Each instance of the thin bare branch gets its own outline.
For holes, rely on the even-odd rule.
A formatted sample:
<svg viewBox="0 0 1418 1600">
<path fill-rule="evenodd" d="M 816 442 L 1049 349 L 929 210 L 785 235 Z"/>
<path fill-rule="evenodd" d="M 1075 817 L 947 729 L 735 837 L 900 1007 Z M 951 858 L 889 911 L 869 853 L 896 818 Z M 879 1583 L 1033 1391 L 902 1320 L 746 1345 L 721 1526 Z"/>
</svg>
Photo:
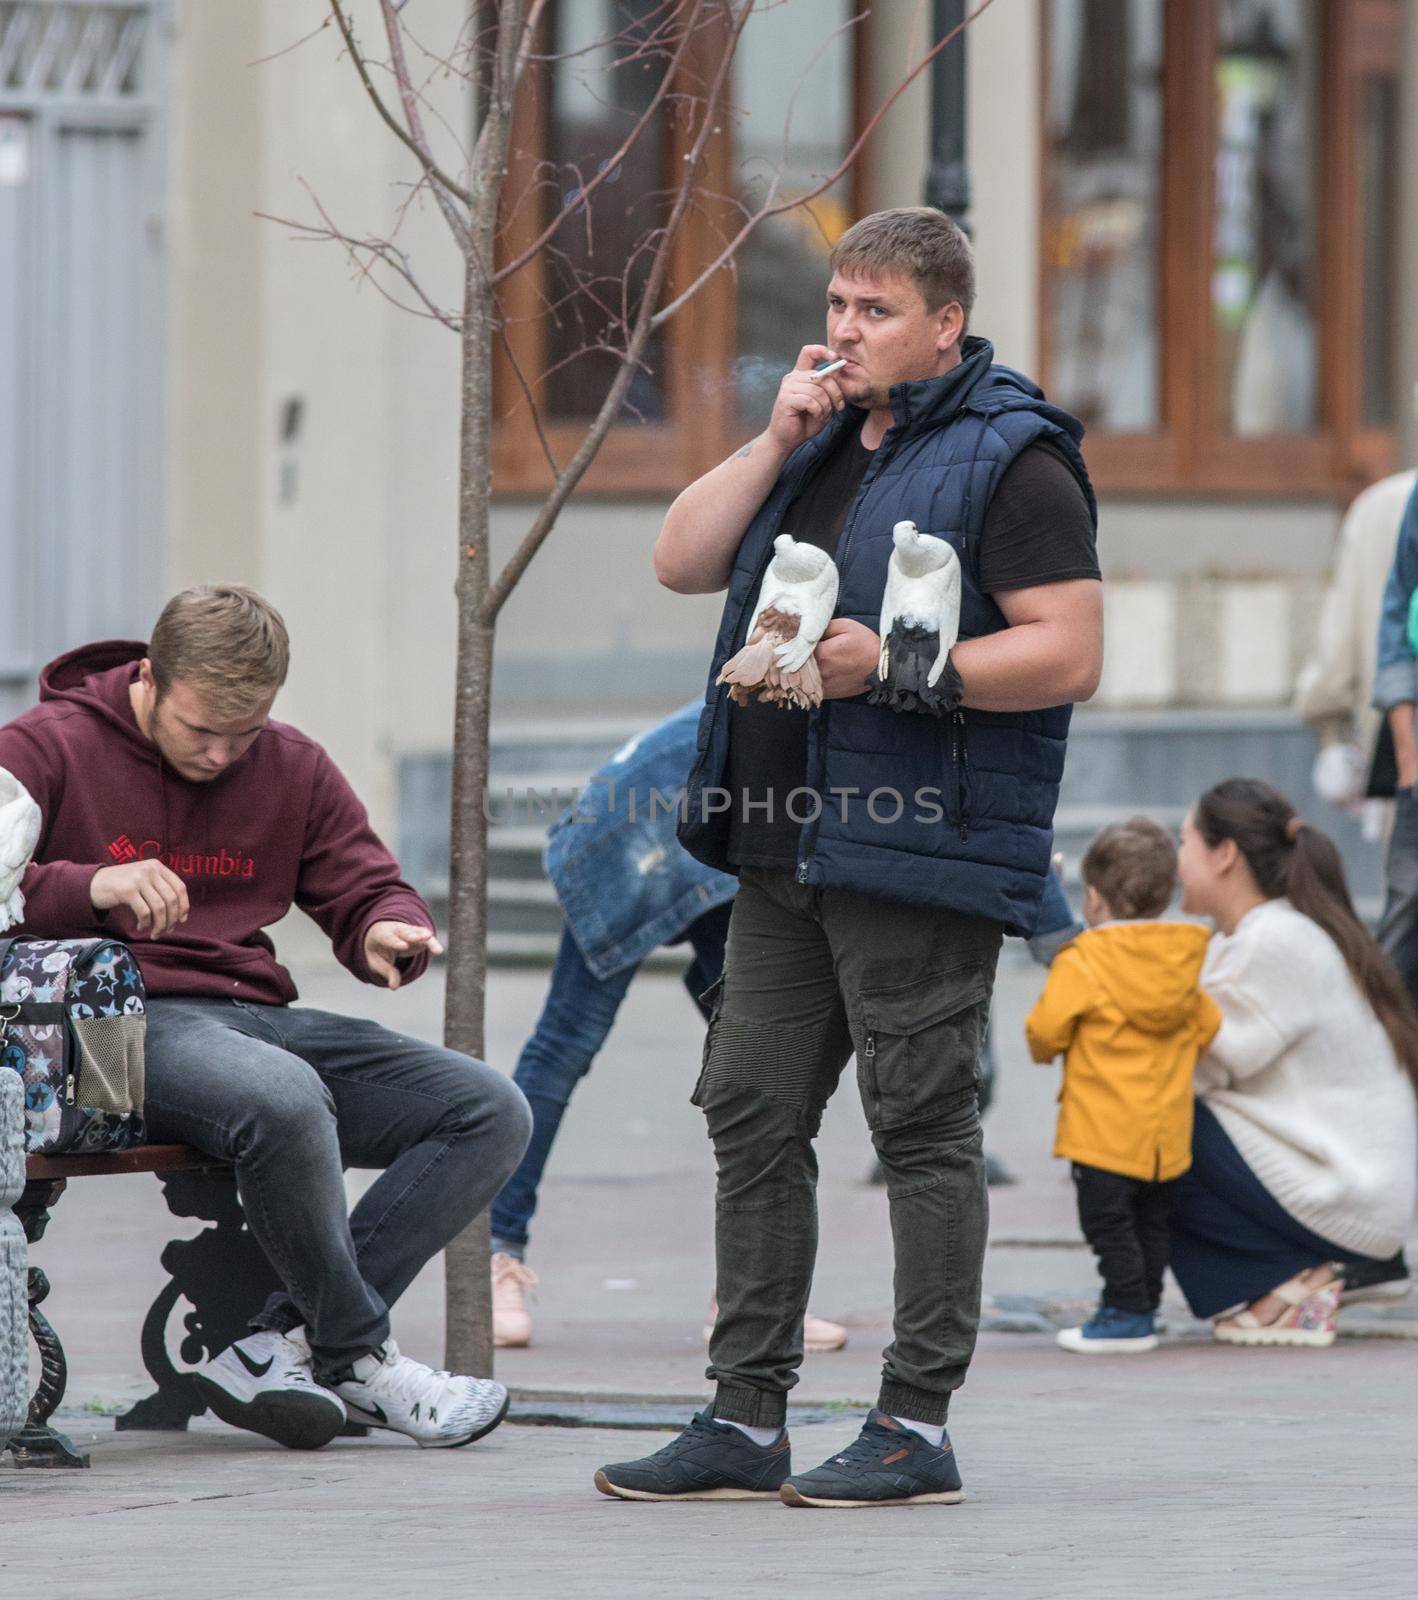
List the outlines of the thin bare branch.
<svg viewBox="0 0 1418 1600">
<path fill-rule="evenodd" d="M 651 100 L 620 146 L 590 182 L 578 187 L 574 204 L 562 208 L 533 243 L 509 262 L 498 268 L 494 275 L 493 284 L 500 284 L 527 265 L 555 235 L 565 221 L 578 210 L 585 208 L 589 217 L 588 199 L 618 168 L 637 141 L 662 102 L 679 69 L 705 0 L 693 0 L 690 17 L 675 51 Z"/>
<path fill-rule="evenodd" d="M 528 382 L 517 359 L 512 345 L 507 335 L 505 322 L 500 320 L 497 332 L 505 355 L 526 401 L 530 416 L 545 458 L 554 478 L 559 475 L 560 471 L 542 424 L 540 409 Z"/>
<path fill-rule="evenodd" d="M 589 467 L 624 404 L 633 377 L 655 325 L 654 308 L 664 288 L 678 232 L 693 200 L 698 172 L 714 127 L 719 103 L 739 39 L 753 9 L 754 0 L 744 0 L 735 15 L 730 34 L 703 103 L 702 122 L 686 160 L 672 211 L 665 225 L 642 295 L 630 341 L 622 354 L 620 370 L 570 462 L 557 479 L 520 544 L 491 585 L 478 613 L 483 625 L 492 628 L 503 605 L 554 526 L 560 512 Z"/>
<path fill-rule="evenodd" d="M 296 50 L 324 31 L 329 25 L 329 18 L 324 18 L 319 25 L 287 45 L 262 57 L 256 58 L 246 64 L 250 67 L 262 66 L 273 62 Z"/>
<path fill-rule="evenodd" d="M 748 237 L 767 219 L 802 207 L 834 185 L 850 168 L 886 114 L 911 84 L 941 52 L 993 4 L 993 0 L 981 0 L 975 9 L 959 24 L 933 46 L 896 86 L 865 125 L 836 168 L 812 188 L 790 200 L 777 203 L 766 203 L 753 212 L 716 258 L 698 274 L 688 286 L 655 314 L 655 326 L 660 326 L 686 304 L 739 250 Z M 777 189 L 776 179 L 769 192 L 771 196 Z"/>
<path fill-rule="evenodd" d="M 780 169 L 786 164 L 792 141 L 792 124 L 799 98 L 814 69 L 837 40 L 866 21 L 870 13 L 863 11 L 851 16 L 823 39 L 805 65 L 789 97 L 785 108 L 780 163 Z"/>
<path fill-rule="evenodd" d="M 472 198 L 468 190 L 454 181 L 405 130 L 389 109 L 372 80 L 365 60 L 354 38 L 352 29 L 339 0 L 330 0 L 331 10 L 364 89 L 379 115 L 403 145 L 416 156 L 430 176 L 443 186 L 447 193 L 471 208 Z"/>
<path fill-rule="evenodd" d="M 467 219 L 460 211 L 455 199 L 442 182 L 435 179 L 436 165 L 423 123 L 418 98 L 408 69 L 398 5 L 392 0 L 379 0 L 390 53 L 390 64 L 399 94 L 410 139 L 424 166 L 425 175 L 429 177 L 434 198 L 460 249 L 467 249 L 469 231 Z"/>
<path fill-rule="evenodd" d="M 557 52 L 538 52 L 531 59 L 544 64 L 571 62 L 623 42 L 631 47 L 629 53 L 604 64 L 609 68 L 636 61 L 663 48 L 661 41 L 663 35 L 671 30 L 685 0 L 662 0 L 655 10 L 635 17 L 630 24 L 616 32 L 601 35 L 579 49 Z"/>
<path fill-rule="evenodd" d="M 345 233 L 333 220 L 308 183 L 301 179 L 301 183 L 325 226 L 319 227 L 266 213 L 255 213 L 259 217 L 289 228 L 303 237 L 302 242 L 334 242 L 344 248 L 361 277 L 393 304 L 415 315 L 426 316 L 455 332 L 461 331 L 461 320 L 439 306 L 425 290 L 414 272 L 408 256 L 387 239 L 360 239 Z M 422 312 L 389 294 L 370 270 L 369 262 L 361 258 L 360 252 L 385 264 L 405 281 L 425 308 Z"/>
<path fill-rule="evenodd" d="M 429 98 L 430 87 L 439 74 L 456 79 L 467 87 L 472 82 L 461 69 L 448 63 L 439 62 L 427 48 L 420 43 L 409 24 L 401 21 L 401 33 L 406 42 L 416 47 L 425 60 L 426 73 L 416 90 L 422 111 L 442 129 L 451 144 L 457 151 L 462 170 L 466 170 L 470 160 L 467 139 L 468 131 L 465 100 L 460 102 L 459 111 L 460 126 L 456 126 L 444 112 L 436 100 Z"/>
</svg>

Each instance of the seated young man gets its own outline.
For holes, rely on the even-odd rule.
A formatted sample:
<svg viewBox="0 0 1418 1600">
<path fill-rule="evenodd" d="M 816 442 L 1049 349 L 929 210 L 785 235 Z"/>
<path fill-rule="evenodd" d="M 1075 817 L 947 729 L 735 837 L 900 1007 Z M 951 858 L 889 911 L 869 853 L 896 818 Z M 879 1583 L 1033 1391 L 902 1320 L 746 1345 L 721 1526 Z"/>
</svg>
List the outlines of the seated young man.
<svg viewBox="0 0 1418 1600">
<path fill-rule="evenodd" d="M 430 913 L 376 835 L 350 786 L 319 744 L 269 714 L 288 667 L 288 634 L 276 609 L 252 590 L 237 585 L 187 589 L 166 604 L 148 645 L 114 641 L 79 648 L 44 669 L 40 704 L 0 730 L 0 762 L 27 786 L 43 812 L 42 835 L 24 882 L 24 932 L 37 937 L 117 936 L 136 950 L 149 993 L 145 1116 L 151 1142 L 185 1142 L 233 1164 L 247 1222 L 285 1285 L 254 1318 L 252 1332 L 198 1370 L 200 1390 L 219 1417 L 294 1448 L 320 1448 L 352 1421 L 402 1432 L 426 1447 L 463 1445 L 493 1429 L 506 1413 L 507 1391 L 492 1381 L 434 1371 L 402 1354 L 390 1336 L 389 1309 L 427 1261 L 485 1207 L 517 1165 L 530 1135 L 530 1114 L 518 1088 L 484 1063 L 365 1021 L 294 1006 L 296 989 L 264 930 L 297 904 L 330 936 L 337 958 L 361 980 L 393 989 L 418 977 L 440 949 Z M 381 1176 L 347 1215 L 343 1167 L 382 1168 Z"/>
</svg>

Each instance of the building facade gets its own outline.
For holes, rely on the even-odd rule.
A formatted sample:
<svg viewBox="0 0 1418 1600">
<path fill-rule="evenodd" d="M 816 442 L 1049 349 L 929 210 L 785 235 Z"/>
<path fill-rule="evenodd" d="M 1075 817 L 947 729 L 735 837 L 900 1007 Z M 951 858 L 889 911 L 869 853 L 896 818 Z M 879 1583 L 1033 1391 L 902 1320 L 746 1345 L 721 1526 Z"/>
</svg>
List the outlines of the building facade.
<svg viewBox="0 0 1418 1600">
<path fill-rule="evenodd" d="M 0 362 L 0 536 L 12 576 L 0 676 L 9 707 L 23 704 L 45 657 L 99 633 L 141 636 L 161 595 L 184 583 L 236 577 L 259 585 L 286 611 L 296 650 L 282 712 L 319 735 L 416 855 L 436 828 L 452 706 L 458 341 L 342 252 L 286 223 L 398 240 L 434 301 L 456 303 L 460 267 L 407 155 L 376 119 L 319 0 L 165 0 L 120 4 L 40 0 L 0 6 Z M 1147 721 L 1185 709 L 1280 715 L 1303 653 L 1342 507 L 1357 489 L 1408 457 L 1418 330 L 1398 286 L 1417 269 L 1418 205 L 1418 18 L 1397 0 L 995 0 L 966 35 L 966 157 L 980 285 L 973 326 L 1089 425 L 1085 449 L 1100 490 L 1109 655 L 1097 709 Z M 648 558 L 664 508 L 676 490 L 755 431 L 796 348 L 819 336 L 827 248 L 856 214 L 923 199 L 941 119 L 927 69 L 894 99 L 851 170 L 801 211 L 765 223 L 736 262 L 661 332 L 603 453 L 502 616 L 495 693 L 498 728 L 528 739 L 543 725 L 632 726 L 699 693 L 719 602 L 659 591 Z M 683 152 L 683 128 L 624 64 L 595 53 L 607 22 L 654 9 L 628 0 L 557 0 L 545 10 L 546 56 L 516 132 L 508 249 L 615 151 L 627 122 L 649 115 L 651 133 L 601 188 L 615 203 L 508 285 L 508 335 L 499 360 L 493 559 L 505 558 L 529 523 L 546 473 L 522 382 L 527 381 L 554 454 L 571 446 L 605 386 L 595 313 L 548 317 L 567 289 L 634 244 Z M 675 272 L 708 258 L 725 216 L 831 174 L 928 46 L 945 7 L 917 0 L 777 0 L 749 22 L 733 72 L 733 105 Z M 409 0 L 435 137 L 453 162 L 471 95 L 437 60 L 467 23 L 465 0 Z M 357 0 L 349 9 L 374 55 L 378 8 Z"/>
</svg>

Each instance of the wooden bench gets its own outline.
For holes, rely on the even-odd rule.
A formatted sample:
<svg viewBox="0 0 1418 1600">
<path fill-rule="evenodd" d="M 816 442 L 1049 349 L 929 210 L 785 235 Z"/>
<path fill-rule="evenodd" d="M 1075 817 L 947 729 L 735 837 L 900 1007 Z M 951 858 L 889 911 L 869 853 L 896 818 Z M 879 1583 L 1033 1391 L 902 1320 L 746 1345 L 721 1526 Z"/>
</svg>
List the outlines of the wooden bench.
<svg viewBox="0 0 1418 1600">
<path fill-rule="evenodd" d="M 131 1173 L 154 1173 L 162 1183 L 172 1213 L 216 1223 L 194 1237 L 171 1240 L 161 1254 L 170 1278 L 145 1316 L 141 1338 L 143 1360 L 158 1389 L 115 1420 L 119 1429 L 182 1429 L 206 1408 L 186 1372 L 173 1363 L 168 1350 L 168 1325 L 175 1308 L 185 1299 L 192 1309 L 184 1316 L 180 1355 L 190 1369 L 245 1333 L 247 1320 L 277 1285 L 276 1276 L 244 1224 L 230 1167 L 186 1145 L 141 1145 L 124 1151 L 27 1157 L 25 1188 L 14 1209 L 32 1246 L 43 1238 L 52 1210 L 71 1180 Z M 63 1399 L 67 1383 L 67 1363 L 60 1338 L 40 1308 L 51 1287 L 43 1270 L 32 1264 L 28 1275 L 29 1327 L 40 1357 L 41 1372 L 24 1431 L 10 1445 L 16 1466 L 89 1466 L 89 1458 L 48 1421 Z"/>
</svg>

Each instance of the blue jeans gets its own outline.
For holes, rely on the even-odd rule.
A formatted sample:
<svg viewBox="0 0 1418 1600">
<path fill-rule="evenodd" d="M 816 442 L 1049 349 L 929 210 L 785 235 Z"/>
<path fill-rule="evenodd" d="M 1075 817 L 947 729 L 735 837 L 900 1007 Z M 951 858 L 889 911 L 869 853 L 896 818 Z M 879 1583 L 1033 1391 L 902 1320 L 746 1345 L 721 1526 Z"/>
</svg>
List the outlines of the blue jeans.
<svg viewBox="0 0 1418 1600">
<path fill-rule="evenodd" d="M 520 1165 L 494 1201 L 491 1214 L 493 1248 L 520 1257 L 527 1245 L 529 1224 L 536 1208 L 539 1185 L 563 1116 L 577 1083 L 588 1073 L 611 1028 L 639 965 L 633 965 L 602 981 L 589 970 L 571 934 L 563 931 L 543 1012 L 522 1052 L 513 1078 L 533 1110 L 532 1137 Z M 721 976 L 731 901 L 695 920 L 681 937 L 690 943 L 694 958 L 683 979 L 695 1001 Z"/>
</svg>

